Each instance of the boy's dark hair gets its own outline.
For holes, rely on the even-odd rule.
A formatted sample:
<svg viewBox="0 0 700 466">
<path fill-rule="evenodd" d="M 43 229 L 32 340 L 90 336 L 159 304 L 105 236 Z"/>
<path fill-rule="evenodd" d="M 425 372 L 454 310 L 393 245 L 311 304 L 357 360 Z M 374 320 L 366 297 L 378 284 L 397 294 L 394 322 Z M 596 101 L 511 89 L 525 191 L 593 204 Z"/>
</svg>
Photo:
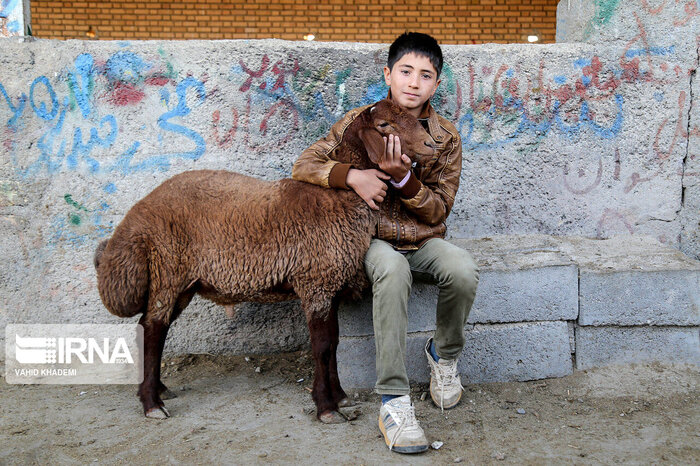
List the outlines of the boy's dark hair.
<svg viewBox="0 0 700 466">
<path fill-rule="evenodd" d="M 399 60 L 406 54 L 412 52 L 427 57 L 437 72 L 437 77 L 440 76 L 443 64 L 443 58 L 441 49 L 437 41 L 431 36 L 426 34 L 415 32 L 405 32 L 396 39 L 390 46 L 387 63 L 388 68 L 392 70 L 395 63 Z"/>
</svg>

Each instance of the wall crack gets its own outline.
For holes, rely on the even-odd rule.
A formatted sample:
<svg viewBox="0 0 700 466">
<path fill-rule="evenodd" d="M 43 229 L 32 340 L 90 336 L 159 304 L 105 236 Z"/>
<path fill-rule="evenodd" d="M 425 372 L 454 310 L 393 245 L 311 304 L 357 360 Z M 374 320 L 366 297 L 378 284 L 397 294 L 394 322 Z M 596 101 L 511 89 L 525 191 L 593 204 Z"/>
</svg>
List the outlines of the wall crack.
<svg viewBox="0 0 700 466">
<path fill-rule="evenodd" d="M 679 246 L 682 251 L 683 249 L 686 229 L 683 220 L 682 222 L 683 211 L 685 207 L 686 195 L 686 189 L 685 181 L 686 169 L 690 153 L 690 144 L 692 124 L 691 123 L 694 100 L 694 81 L 696 78 L 697 71 L 700 66 L 700 38 L 696 50 L 696 59 L 694 68 L 689 72 L 689 90 L 690 100 L 687 113 L 686 142 L 686 147 L 684 156 L 682 161 L 681 172 L 681 200 L 679 213 L 681 217 L 681 228 Z"/>
</svg>

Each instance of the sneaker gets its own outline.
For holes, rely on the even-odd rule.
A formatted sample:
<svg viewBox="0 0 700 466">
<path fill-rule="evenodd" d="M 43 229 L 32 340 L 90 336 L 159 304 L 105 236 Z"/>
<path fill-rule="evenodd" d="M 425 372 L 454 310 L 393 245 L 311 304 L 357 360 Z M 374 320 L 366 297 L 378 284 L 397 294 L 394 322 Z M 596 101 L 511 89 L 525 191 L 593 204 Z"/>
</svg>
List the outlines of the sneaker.
<svg viewBox="0 0 700 466">
<path fill-rule="evenodd" d="M 449 360 L 440 358 L 436 363 L 430 352 L 430 346 L 433 340 L 431 337 L 427 342 L 425 348 L 425 352 L 431 372 L 430 389 L 430 395 L 435 405 L 441 408 L 441 410 L 454 408 L 459 402 L 464 389 L 457 369 L 457 359 Z"/>
<path fill-rule="evenodd" d="M 411 402 L 409 395 L 404 395 L 393 399 L 383 404 L 380 409 L 378 424 L 386 443 L 389 449 L 401 453 L 417 453 L 426 451 L 430 447 L 423 431 L 415 417 L 414 407 Z"/>
</svg>

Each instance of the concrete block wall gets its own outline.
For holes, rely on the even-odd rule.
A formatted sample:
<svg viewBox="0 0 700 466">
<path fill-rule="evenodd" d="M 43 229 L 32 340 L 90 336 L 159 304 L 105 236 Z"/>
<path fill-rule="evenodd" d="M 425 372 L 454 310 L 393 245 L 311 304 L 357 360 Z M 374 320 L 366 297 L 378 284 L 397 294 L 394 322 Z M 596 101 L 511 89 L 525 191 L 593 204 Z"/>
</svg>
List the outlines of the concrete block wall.
<svg viewBox="0 0 700 466">
<path fill-rule="evenodd" d="M 97 244 L 109 235 L 131 205 L 168 177 L 191 168 L 224 168 L 271 180 L 289 176 L 294 159 L 348 109 L 386 96 L 381 72 L 388 48 L 387 44 L 308 43 L 273 40 L 209 41 L 62 41 L 0 38 L 0 289 L 0 327 L 10 323 L 112 323 L 121 321 L 105 312 L 96 293 L 92 256 Z M 697 99 L 698 15 L 677 2 L 647 11 L 648 2 L 609 2 L 604 16 L 592 14 L 596 32 L 581 42 L 535 46 L 515 45 L 444 46 L 446 64 L 434 106 L 459 128 L 465 154 L 461 186 L 447 226 L 452 239 L 538 234 L 600 238 L 648 235 L 695 258 L 700 255 L 697 228 L 700 217 L 699 157 L 700 119 Z M 244 305 L 234 320 L 226 320 L 222 308 L 196 299 L 175 325 L 166 345 L 169 353 L 290 351 L 307 345 L 308 334 L 297 303 L 271 306 Z M 553 250 L 539 255 L 549 269 L 505 276 L 496 269 L 488 273 L 510 287 L 499 290 L 483 281 L 493 299 L 482 298 L 473 315 L 475 331 L 508 319 L 510 328 L 537 329 L 537 322 L 572 322 L 570 317 L 555 317 L 572 302 L 572 290 L 546 280 L 555 274 L 562 283 L 573 276 L 572 266 L 558 262 L 560 253 Z M 541 282 L 551 297 L 560 292 L 564 299 L 544 298 L 537 306 L 522 284 L 526 279 Z"/>
<path fill-rule="evenodd" d="M 530 236 L 504 236 L 474 240 L 451 240 L 474 254 L 480 267 L 480 285 L 465 331 L 466 343 L 458 364 L 465 383 L 541 379 L 568 375 L 575 369 L 585 369 L 606 365 L 653 361 L 700 364 L 700 263 L 650 237 L 595 239 L 534 235 Z M 344 303 L 340 310 L 341 341 L 338 350 L 339 374 L 344 387 L 371 388 L 376 380 L 371 298 L 355 303 Z M 425 383 L 429 378 L 423 347 L 435 328 L 436 286 L 416 284 L 409 302 L 409 322 L 406 361 L 409 379 Z"/>
</svg>

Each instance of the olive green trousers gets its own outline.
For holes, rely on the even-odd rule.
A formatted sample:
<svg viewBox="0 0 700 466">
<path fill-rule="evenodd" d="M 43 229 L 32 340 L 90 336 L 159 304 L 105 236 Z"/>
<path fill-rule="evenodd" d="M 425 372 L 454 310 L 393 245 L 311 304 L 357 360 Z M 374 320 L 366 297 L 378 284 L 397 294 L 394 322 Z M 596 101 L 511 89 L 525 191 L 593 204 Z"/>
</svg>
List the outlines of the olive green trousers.
<svg viewBox="0 0 700 466">
<path fill-rule="evenodd" d="M 417 251 L 398 252 L 387 242 L 374 238 L 365 257 L 365 269 L 373 289 L 373 321 L 375 337 L 377 382 L 374 389 L 379 394 L 400 395 L 409 394 L 409 383 L 405 363 L 408 315 L 407 306 L 413 278 L 435 284 L 439 289 L 434 340 L 438 357 L 445 359 L 456 359 L 464 347 L 464 328 L 475 297 L 479 276 L 477 265 L 469 252 L 442 239 L 436 238 L 428 241 Z"/>
</svg>

